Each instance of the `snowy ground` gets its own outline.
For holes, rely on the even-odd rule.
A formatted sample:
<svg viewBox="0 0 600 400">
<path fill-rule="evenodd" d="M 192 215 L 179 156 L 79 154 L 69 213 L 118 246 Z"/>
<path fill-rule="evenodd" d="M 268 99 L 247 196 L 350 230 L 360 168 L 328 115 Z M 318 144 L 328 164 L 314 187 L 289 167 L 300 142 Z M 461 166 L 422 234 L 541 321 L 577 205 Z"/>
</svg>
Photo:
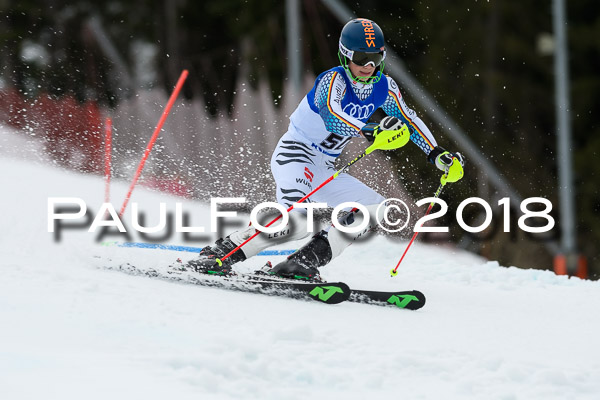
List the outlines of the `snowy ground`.
<svg viewBox="0 0 600 400">
<path fill-rule="evenodd" d="M 551 272 L 506 268 L 448 247 L 415 244 L 394 280 L 388 274 L 406 245 L 379 237 L 362 245 L 352 246 L 322 272 L 325 278 L 345 281 L 352 287 L 380 289 L 419 289 L 427 295 L 427 306 L 417 312 L 351 303 L 329 306 L 323 304 L 187 285 L 127 275 L 98 268 L 107 260 L 150 266 L 193 257 L 190 253 L 99 246 L 86 231 L 66 231 L 62 241 L 56 244 L 47 230 L 47 197 L 81 197 L 96 211 L 105 195 L 101 178 L 78 175 L 9 157 L 6 146 L 0 151 L 2 226 L 0 233 L 0 389 L 1 399 L 167 399 L 299 399 L 317 396 L 354 399 L 401 398 L 420 399 L 600 399 L 600 322 L 596 305 L 600 304 L 600 283 L 555 276 Z M 172 205 L 181 200 L 139 189 L 132 198 L 145 210 L 155 210 L 159 201 Z M 185 201 L 184 208 L 193 212 L 194 225 L 201 225 L 208 219 L 206 206 Z M 124 183 L 113 186 L 113 198 L 118 208 L 128 186 Z M 267 260 L 263 257 L 246 262 L 238 268 L 248 270 Z M 175 236 L 171 243 L 183 243 Z"/>
</svg>

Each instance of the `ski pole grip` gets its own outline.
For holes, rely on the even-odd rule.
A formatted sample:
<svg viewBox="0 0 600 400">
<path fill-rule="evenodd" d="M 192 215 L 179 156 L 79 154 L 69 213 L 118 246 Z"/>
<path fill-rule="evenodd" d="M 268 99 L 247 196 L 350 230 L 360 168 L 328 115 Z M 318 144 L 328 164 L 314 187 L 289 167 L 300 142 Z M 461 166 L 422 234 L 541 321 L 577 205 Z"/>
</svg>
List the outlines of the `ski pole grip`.
<svg viewBox="0 0 600 400">
<path fill-rule="evenodd" d="M 399 130 L 384 130 L 379 132 L 375 138 L 373 144 L 366 149 L 366 153 L 368 154 L 375 150 L 392 150 L 400 148 L 407 144 L 410 138 L 410 131 L 405 123 Z"/>
</svg>

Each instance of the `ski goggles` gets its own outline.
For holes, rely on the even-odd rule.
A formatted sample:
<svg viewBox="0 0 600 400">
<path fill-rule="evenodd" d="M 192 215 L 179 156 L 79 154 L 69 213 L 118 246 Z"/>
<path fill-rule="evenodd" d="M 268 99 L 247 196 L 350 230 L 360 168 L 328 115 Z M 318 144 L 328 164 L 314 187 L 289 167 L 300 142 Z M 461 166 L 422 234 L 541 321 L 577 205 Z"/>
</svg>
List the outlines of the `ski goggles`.
<svg viewBox="0 0 600 400">
<path fill-rule="evenodd" d="M 379 66 L 386 57 L 386 53 L 384 48 L 382 47 L 379 52 L 372 52 L 354 51 L 349 49 L 343 45 L 340 40 L 339 49 L 342 54 L 349 59 L 355 64 L 359 66 L 365 66 L 371 64 L 375 67 Z"/>
<path fill-rule="evenodd" d="M 377 53 L 371 53 L 354 51 L 351 60 L 353 63 L 359 66 L 366 66 L 371 64 L 375 67 L 379 66 L 385 57 L 385 53 L 384 51 Z"/>
</svg>

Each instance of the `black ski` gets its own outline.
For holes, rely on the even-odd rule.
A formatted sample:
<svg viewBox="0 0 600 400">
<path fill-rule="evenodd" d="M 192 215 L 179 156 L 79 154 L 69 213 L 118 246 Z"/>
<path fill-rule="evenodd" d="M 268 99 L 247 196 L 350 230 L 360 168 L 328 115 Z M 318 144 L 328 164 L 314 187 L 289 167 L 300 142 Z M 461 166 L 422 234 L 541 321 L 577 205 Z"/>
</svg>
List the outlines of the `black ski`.
<svg viewBox="0 0 600 400">
<path fill-rule="evenodd" d="M 348 300 L 352 302 L 390 306 L 395 306 L 399 308 L 411 310 L 417 310 L 423 307 L 426 301 L 425 295 L 421 292 L 416 290 L 406 291 L 379 291 L 365 290 L 350 288 L 351 293 Z M 241 274 L 241 276 L 251 279 L 259 277 L 264 280 L 290 282 L 290 279 L 281 278 L 267 273 L 271 266 L 268 262 L 264 270 L 258 270 L 251 274 Z"/>
<path fill-rule="evenodd" d="M 351 293 L 349 301 L 363 303 L 392 306 L 410 310 L 416 310 L 421 308 L 425 305 L 426 299 L 423 293 L 417 290 L 407 291 L 395 291 L 397 292 L 363 290 L 351 289 Z"/>
</svg>

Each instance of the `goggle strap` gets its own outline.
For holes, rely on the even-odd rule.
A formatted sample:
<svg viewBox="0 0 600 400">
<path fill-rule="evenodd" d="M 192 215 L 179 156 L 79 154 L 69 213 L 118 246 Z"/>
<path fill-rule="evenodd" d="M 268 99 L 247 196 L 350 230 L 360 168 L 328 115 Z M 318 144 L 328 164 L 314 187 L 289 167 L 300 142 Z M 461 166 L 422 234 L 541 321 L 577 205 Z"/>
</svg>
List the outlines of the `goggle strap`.
<svg viewBox="0 0 600 400">
<path fill-rule="evenodd" d="M 351 60 L 354 54 L 354 51 L 351 50 L 344 46 L 342 42 L 340 40 L 339 44 L 339 48 L 341 53 L 346 57 Z"/>
</svg>

